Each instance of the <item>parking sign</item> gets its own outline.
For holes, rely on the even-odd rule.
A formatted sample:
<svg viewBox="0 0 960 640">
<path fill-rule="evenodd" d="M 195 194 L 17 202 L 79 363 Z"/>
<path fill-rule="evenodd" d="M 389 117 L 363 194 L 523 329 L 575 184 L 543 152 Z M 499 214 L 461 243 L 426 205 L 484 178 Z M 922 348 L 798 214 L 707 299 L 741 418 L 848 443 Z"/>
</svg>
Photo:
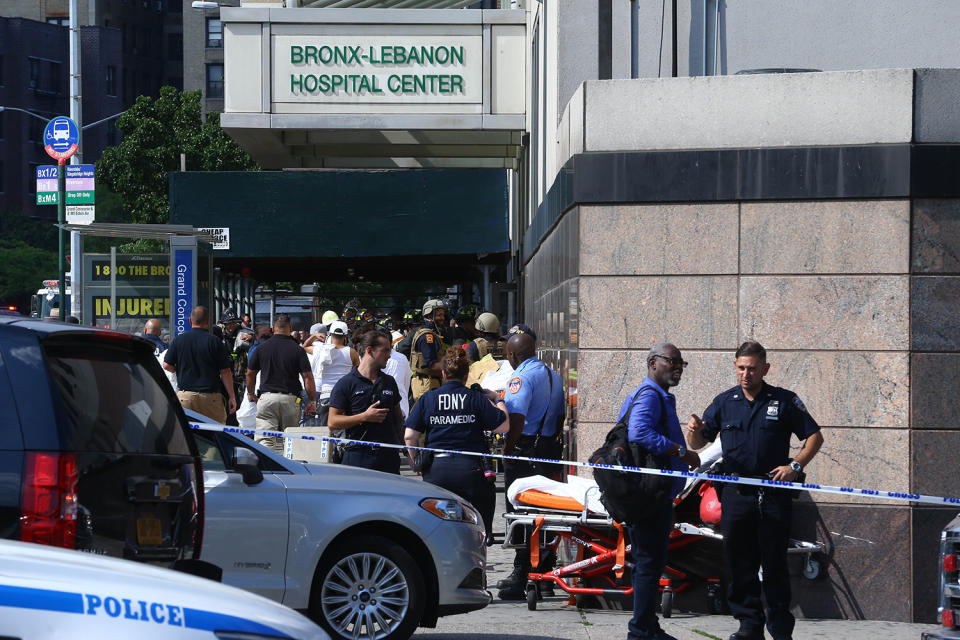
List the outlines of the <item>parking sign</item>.
<svg viewBox="0 0 960 640">
<path fill-rule="evenodd" d="M 49 156 L 58 160 L 64 160 L 74 155 L 78 149 L 79 141 L 79 130 L 76 124 L 70 118 L 63 116 L 58 116 L 49 121 L 44 131 L 44 149 Z"/>
</svg>

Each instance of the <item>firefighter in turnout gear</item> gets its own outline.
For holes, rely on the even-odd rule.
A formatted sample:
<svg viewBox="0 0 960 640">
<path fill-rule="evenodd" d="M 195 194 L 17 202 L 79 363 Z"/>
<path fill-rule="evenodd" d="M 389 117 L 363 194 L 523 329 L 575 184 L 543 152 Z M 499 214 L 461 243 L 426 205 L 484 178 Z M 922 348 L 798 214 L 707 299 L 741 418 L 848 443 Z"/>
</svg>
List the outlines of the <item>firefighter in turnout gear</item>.
<svg viewBox="0 0 960 640">
<path fill-rule="evenodd" d="M 427 391 L 441 387 L 442 368 L 439 356 L 444 353 L 446 349 L 438 329 L 444 326 L 446 319 L 446 303 L 436 299 L 431 299 L 425 303 L 422 310 L 424 321 L 424 326 L 417 330 L 413 336 L 410 363 L 412 372 L 411 391 L 414 403 Z"/>
<path fill-rule="evenodd" d="M 504 360 L 506 356 L 506 341 L 500 337 L 500 323 L 496 315 L 486 311 L 478 317 L 475 324 L 477 331 L 482 335 L 468 344 L 466 353 L 472 362 L 477 362 L 489 353 L 496 360 Z"/>
</svg>

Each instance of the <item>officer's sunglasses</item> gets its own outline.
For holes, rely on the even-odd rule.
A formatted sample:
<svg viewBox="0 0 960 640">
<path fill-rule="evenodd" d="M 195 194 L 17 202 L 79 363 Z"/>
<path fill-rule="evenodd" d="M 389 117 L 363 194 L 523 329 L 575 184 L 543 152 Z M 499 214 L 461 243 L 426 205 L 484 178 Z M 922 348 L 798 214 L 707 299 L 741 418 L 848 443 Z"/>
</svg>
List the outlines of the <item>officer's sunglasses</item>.
<svg viewBox="0 0 960 640">
<path fill-rule="evenodd" d="M 675 358 L 657 354 L 653 357 L 657 358 L 661 358 L 670 363 L 672 367 L 686 368 L 690 364 L 686 361 L 685 361 L 680 358 Z"/>
</svg>

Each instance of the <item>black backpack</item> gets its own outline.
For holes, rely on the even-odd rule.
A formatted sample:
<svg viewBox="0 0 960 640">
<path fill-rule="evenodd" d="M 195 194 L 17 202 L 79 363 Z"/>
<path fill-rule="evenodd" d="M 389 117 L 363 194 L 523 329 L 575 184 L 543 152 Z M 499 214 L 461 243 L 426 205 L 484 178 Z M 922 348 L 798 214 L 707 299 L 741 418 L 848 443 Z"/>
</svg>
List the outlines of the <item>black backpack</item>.
<svg viewBox="0 0 960 640">
<path fill-rule="evenodd" d="M 636 524 L 647 518 L 665 500 L 669 500 L 674 478 L 606 468 L 593 468 L 593 475 L 601 491 L 601 501 L 610 516 L 616 521 L 628 524 Z M 633 406 L 641 394 L 647 390 L 642 390 L 635 398 L 630 408 L 607 435 L 604 444 L 589 457 L 589 462 L 595 464 L 662 469 L 670 466 L 667 456 L 656 456 L 628 439 L 628 422 Z M 666 421 L 666 406 L 661 395 L 657 394 L 661 401 L 661 425 Z"/>
</svg>

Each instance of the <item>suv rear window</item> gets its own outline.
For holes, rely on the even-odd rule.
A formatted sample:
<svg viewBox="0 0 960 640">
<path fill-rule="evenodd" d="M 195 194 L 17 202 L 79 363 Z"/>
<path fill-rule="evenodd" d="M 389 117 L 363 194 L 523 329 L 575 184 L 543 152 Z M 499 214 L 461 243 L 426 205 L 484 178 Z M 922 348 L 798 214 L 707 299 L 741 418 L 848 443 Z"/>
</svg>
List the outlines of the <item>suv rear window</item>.
<svg viewBox="0 0 960 640">
<path fill-rule="evenodd" d="M 147 366 L 153 358 L 146 351 L 142 354 L 126 345 L 115 345 L 108 342 L 83 340 L 66 343 L 46 341 L 44 348 L 48 369 L 61 401 L 69 432 L 60 434 L 63 450 L 82 451 L 191 455 L 190 447 L 178 416 L 176 400 L 171 389 L 160 386 L 169 384 L 158 371 L 155 376 Z"/>
</svg>

